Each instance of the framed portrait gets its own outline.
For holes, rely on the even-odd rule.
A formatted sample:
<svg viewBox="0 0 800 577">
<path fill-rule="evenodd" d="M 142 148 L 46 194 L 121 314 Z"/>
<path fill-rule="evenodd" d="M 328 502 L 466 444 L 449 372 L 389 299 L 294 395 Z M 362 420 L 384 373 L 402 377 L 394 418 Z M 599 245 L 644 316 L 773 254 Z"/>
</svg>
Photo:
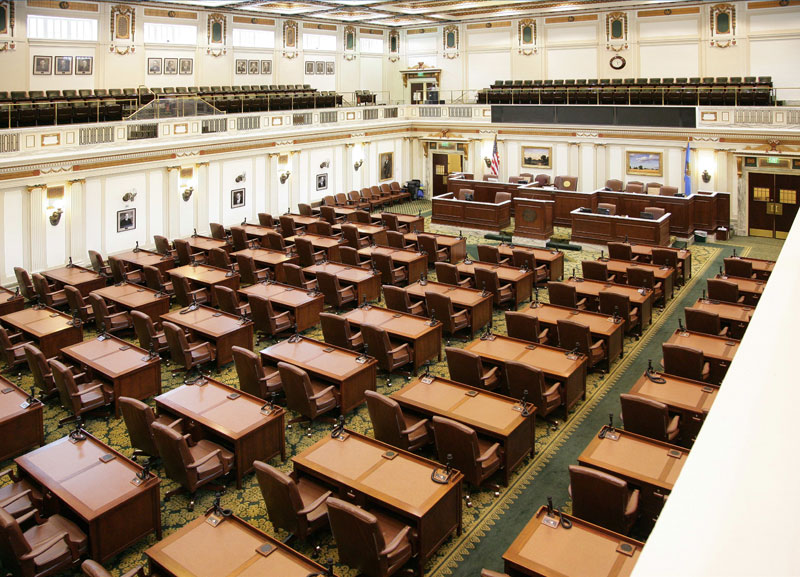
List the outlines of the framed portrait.
<svg viewBox="0 0 800 577">
<path fill-rule="evenodd" d="M 531 147 L 523 146 L 521 156 L 521 166 L 524 168 L 551 168 L 551 164 L 552 148 L 548 147 Z"/>
<path fill-rule="evenodd" d="M 627 166 L 626 173 L 632 175 L 662 176 L 662 153 L 658 152 L 627 151 Z"/>
<path fill-rule="evenodd" d="M 9 4 L 8 0 L 0 1 L 0 34 L 8 34 L 9 28 L 9 14 L 11 6 Z M 13 29 L 13 22 L 11 26 Z"/>
<path fill-rule="evenodd" d="M 745 157 L 744 162 L 745 166 L 748 167 L 757 167 L 757 158 L 755 157 Z"/>
<path fill-rule="evenodd" d="M 52 56 L 34 56 L 33 67 L 33 75 L 52 75 Z"/>
<path fill-rule="evenodd" d="M 127 231 L 136 229 L 136 208 L 129 208 L 117 211 L 117 232 Z"/>
<path fill-rule="evenodd" d="M 246 190 L 243 188 L 231 190 L 231 208 L 239 208 L 245 206 L 246 200 Z"/>
<path fill-rule="evenodd" d="M 150 57 L 148 60 L 148 75 L 155 75 L 162 74 L 162 58 L 157 58 Z"/>
<path fill-rule="evenodd" d="M 380 180 L 389 180 L 393 178 L 393 152 L 387 152 L 379 154 L 379 160 Z"/>
<path fill-rule="evenodd" d="M 173 75 L 178 73 L 178 58 L 163 58 L 164 71 L 163 69 L 164 74 L 168 74 Z"/>
<path fill-rule="evenodd" d="M 328 174 L 326 173 L 316 175 L 316 190 L 318 191 L 322 190 L 326 190 L 328 185 Z"/>
<path fill-rule="evenodd" d="M 315 65 L 314 61 L 306 61 L 305 64 L 305 74 L 308 75 L 314 75 L 315 67 Z"/>
<path fill-rule="evenodd" d="M 325 70 L 326 64 L 324 61 L 316 61 L 315 64 L 315 74 L 318 75 L 323 75 L 325 74 Z"/>
<path fill-rule="evenodd" d="M 179 65 L 179 73 L 182 75 L 189 75 L 193 73 L 193 59 L 189 58 L 181 58 Z"/>
<path fill-rule="evenodd" d="M 263 75 L 267 75 L 272 74 L 272 60 L 261 60 L 261 74 Z"/>
<path fill-rule="evenodd" d="M 249 60 L 248 63 L 248 73 L 252 75 L 258 75 L 260 71 L 260 64 L 258 60 Z"/>
<path fill-rule="evenodd" d="M 55 75 L 71 75 L 73 72 L 73 56 L 55 56 Z"/>
<path fill-rule="evenodd" d="M 247 60 L 243 59 L 237 59 L 235 63 L 235 73 L 239 75 L 243 75 L 247 74 Z"/>
<path fill-rule="evenodd" d="M 329 62 L 326 62 L 326 73 L 327 75 L 331 75 L 335 74 L 335 62 L 331 61 L 327 61 Z"/>
<path fill-rule="evenodd" d="M 89 56 L 75 56 L 75 75 L 91 75 L 93 72 L 93 57 Z"/>
</svg>

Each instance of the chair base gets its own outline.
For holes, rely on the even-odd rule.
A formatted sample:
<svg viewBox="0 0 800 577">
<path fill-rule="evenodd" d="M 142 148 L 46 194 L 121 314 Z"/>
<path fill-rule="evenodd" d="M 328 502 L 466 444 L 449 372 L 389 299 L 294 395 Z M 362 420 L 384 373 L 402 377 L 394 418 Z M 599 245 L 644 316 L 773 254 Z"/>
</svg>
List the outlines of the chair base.
<svg viewBox="0 0 800 577">
<path fill-rule="evenodd" d="M 312 426 L 314 422 L 323 422 L 327 423 L 336 424 L 337 420 L 331 417 L 324 416 L 320 416 L 313 420 L 305 416 L 301 416 L 290 420 L 287 425 L 287 429 L 291 429 L 293 423 L 308 423 L 306 435 L 308 437 L 312 437 Z"/>
<path fill-rule="evenodd" d="M 166 493 L 164 497 L 164 503 L 168 502 L 173 496 L 185 493 L 189 493 L 189 503 L 186 509 L 191 512 L 194 510 L 194 506 L 196 502 L 196 491 L 190 492 L 185 487 L 181 486 Z M 223 485 L 213 483 L 209 483 L 197 488 L 210 490 L 216 492 L 224 492 L 225 488 Z"/>
</svg>

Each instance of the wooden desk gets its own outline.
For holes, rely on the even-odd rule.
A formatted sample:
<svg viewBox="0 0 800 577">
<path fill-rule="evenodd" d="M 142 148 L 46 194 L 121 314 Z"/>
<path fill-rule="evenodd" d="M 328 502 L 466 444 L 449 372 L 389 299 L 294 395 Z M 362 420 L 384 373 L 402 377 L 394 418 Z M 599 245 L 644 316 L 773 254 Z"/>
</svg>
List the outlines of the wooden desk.
<svg viewBox="0 0 800 577">
<path fill-rule="evenodd" d="M 434 292 L 448 296 L 451 300 L 455 311 L 467 309 L 470 315 L 470 325 L 471 337 L 474 338 L 475 333 L 492 320 L 493 298 L 490 293 L 483 297 L 480 290 L 464 288 L 426 280 L 426 284 L 422 285 L 417 281 L 405 287 L 409 295 L 424 300 L 426 292 Z"/>
<path fill-rule="evenodd" d="M 531 403 L 526 403 L 530 414 L 526 417 L 522 416 L 520 400 L 504 396 L 450 380 L 431 376 L 432 380 L 429 384 L 417 379 L 389 396 L 404 408 L 428 417 L 440 416 L 460 422 L 472 428 L 483 437 L 499 443 L 503 450 L 502 457 L 505 485 L 509 482 L 511 474 L 529 454 L 533 458 L 535 451 L 535 417 L 536 407 Z M 473 392 L 477 392 L 477 396 L 468 396 Z"/>
<path fill-rule="evenodd" d="M 376 379 L 377 361 L 371 357 L 364 363 L 358 363 L 361 354 L 303 336 L 296 342 L 292 342 L 288 339 L 261 350 L 262 361 L 274 367 L 279 362 L 285 362 L 296 366 L 308 372 L 310 377 L 336 385 L 341 395 L 341 413 L 346 414 L 365 401 L 364 390 L 376 390 Z"/>
<path fill-rule="evenodd" d="M 319 217 L 313 217 L 305 216 L 293 213 L 289 213 L 285 216 L 289 216 L 294 220 L 295 227 L 307 229 L 308 232 L 313 233 L 316 231 L 316 224 L 322 221 Z"/>
<path fill-rule="evenodd" d="M 199 306 L 196 310 L 181 314 L 185 309 L 162 315 L 162 320 L 168 321 L 190 331 L 204 340 L 213 342 L 216 346 L 217 358 L 217 367 L 220 368 L 233 360 L 231 349 L 234 345 L 253 350 L 253 321 L 247 321 L 244 325 L 239 317 L 204 306 Z"/>
<path fill-rule="evenodd" d="M 572 522 L 572 529 L 565 529 L 559 525 L 554 529 L 541 523 L 547 512 L 547 506 L 542 506 L 503 555 L 505 570 L 508 574 L 538 577 L 627 577 L 631 574 L 644 546 L 643 543 L 570 515 L 561 514 Z M 631 556 L 618 552 L 618 547 L 624 543 L 634 548 Z"/>
<path fill-rule="evenodd" d="M 619 440 L 600 439 L 596 434 L 578 458 L 579 465 L 598 469 L 621 478 L 640 490 L 639 507 L 640 514 L 646 525 L 652 526 L 660 513 L 667 496 L 671 491 L 689 454 L 687 449 L 617 429 Z M 678 457 L 669 456 L 674 451 Z"/>
<path fill-rule="evenodd" d="M 357 294 L 357 303 L 363 303 L 365 298 L 369 301 L 375 301 L 379 299 L 381 287 L 381 278 L 379 274 L 375 274 L 370 270 L 365 269 L 337 262 L 327 262 L 325 263 L 319 263 L 302 269 L 305 274 L 316 278 L 317 272 L 326 272 L 337 277 L 342 285 L 350 285 L 355 287 Z"/>
<path fill-rule="evenodd" d="M 721 383 L 733 358 L 738 350 L 740 341 L 726 337 L 713 336 L 707 334 L 676 329 L 666 342 L 696 349 L 702 351 L 706 361 L 710 363 L 711 374 L 710 381 L 717 384 Z"/>
<path fill-rule="evenodd" d="M 460 200 L 451 193 L 446 193 L 432 198 L 432 213 L 431 222 L 456 227 L 498 231 L 510 226 L 512 200 L 506 200 L 499 203 L 491 202 L 480 202 L 476 200 Z"/>
<path fill-rule="evenodd" d="M 717 274 L 715 278 L 728 281 L 737 285 L 739 289 L 739 293 L 745 297 L 744 304 L 755 306 L 757 305 L 767 281 Z"/>
<path fill-rule="evenodd" d="M 642 375 L 628 392 L 668 405 L 669 412 L 681 414 L 680 429 L 680 436 L 689 447 L 693 443 L 718 393 L 719 386 L 713 385 L 663 373 L 657 373 L 657 377 L 665 379 L 666 383 L 655 383 L 648 378 L 646 374 Z"/>
<path fill-rule="evenodd" d="M 339 249 L 341 242 L 339 237 L 321 235 L 309 233 L 306 233 L 301 236 L 311 241 L 315 251 L 325 250 L 329 261 L 341 262 L 340 251 Z M 288 243 L 293 243 L 298 236 L 291 236 L 285 239 Z"/>
<path fill-rule="evenodd" d="M 28 393 L 4 377 L 0 376 L 0 461 L 4 461 L 12 457 L 25 452 L 34 447 L 44 444 L 43 416 L 43 404 L 37 401 L 25 408 L 20 407 L 28 397 Z"/>
<path fill-rule="evenodd" d="M 260 241 L 265 237 L 271 232 L 275 232 L 275 229 L 271 227 L 263 226 L 247 223 L 239 226 L 244 229 L 246 236 L 250 239 L 254 239 Z"/>
<path fill-rule="evenodd" d="M 240 290 L 239 292 L 247 297 L 254 295 L 270 300 L 275 308 L 280 311 L 288 310 L 293 312 L 298 333 L 319 324 L 319 315 L 324 309 L 324 295 L 317 293 L 313 295 L 306 291 L 299 288 L 277 283 L 264 284 L 259 283 Z"/>
<path fill-rule="evenodd" d="M 620 241 L 629 238 L 635 242 L 640 242 L 662 246 L 667 246 L 670 242 L 670 212 L 666 213 L 657 219 L 646 219 L 624 215 L 610 215 L 582 212 L 579 208 L 570 212 L 572 231 L 571 238 L 573 242 L 584 242 L 603 245 L 611 241 Z"/>
<path fill-rule="evenodd" d="M 357 209 L 349 207 L 339 206 L 334 207 L 335 214 L 338 218 L 344 216 L 348 222 L 355 222 L 356 217 L 355 216 Z"/>
<path fill-rule="evenodd" d="M 74 265 L 70 267 L 61 267 L 40 273 L 50 282 L 56 284 L 58 288 L 62 288 L 67 285 L 73 286 L 85 297 L 94 290 L 101 288 L 106 286 L 106 278 L 92 270 Z"/>
<path fill-rule="evenodd" d="M 567 412 L 580 400 L 586 397 L 586 384 L 587 364 L 585 355 L 579 354 L 573 359 L 569 358 L 565 350 L 545 345 L 534 344 L 530 342 L 501 335 L 493 335 L 492 340 L 478 339 L 468 344 L 464 349 L 479 355 L 487 364 L 499 366 L 505 374 L 505 361 L 511 360 L 540 369 L 548 381 L 560 381 L 564 386 L 566 401 Z"/>
<path fill-rule="evenodd" d="M 324 574 L 326 569 L 237 517 L 232 515 L 214 528 L 206 522 L 206 517 L 202 515 L 146 550 L 145 555 L 149 558 L 150 573 L 166 577 L 304 577 L 313 573 Z M 276 548 L 266 558 L 255 550 L 267 543 Z"/>
<path fill-rule="evenodd" d="M 651 270 L 654 274 L 655 283 L 661 282 L 665 297 L 665 300 L 670 299 L 674 296 L 674 288 L 676 281 L 676 269 L 672 267 L 662 267 L 662 266 L 632 261 L 618 260 L 605 258 L 597 260 L 605 263 L 608 269 L 609 275 L 617 275 L 618 284 L 628 284 L 627 277 L 627 270 L 630 268 L 641 268 L 647 270 Z"/>
<path fill-rule="evenodd" d="M 359 328 L 364 324 L 370 324 L 384 329 L 392 339 L 409 344 L 413 347 L 414 356 L 413 360 L 415 371 L 427 361 L 436 357 L 441 361 L 442 324 L 438 323 L 432 327 L 426 318 L 377 307 L 370 306 L 367 308 L 359 307 L 342 315 L 349 320 L 351 324 Z"/>
<path fill-rule="evenodd" d="M 162 274 L 175 267 L 175 260 L 171 257 L 162 255 L 159 253 L 143 249 L 133 250 L 114 255 L 118 259 L 124 262 L 130 267 L 137 269 L 142 269 L 146 266 L 151 266 L 160 270 Z"/>
<path fill-rule="evenodd" d="M 729 327 L 729 336 L 736 339 L 742 339 L 753 313 L 754 307 L 747 305 L 700 298 L 694 304 L 686 309 L 699 310 L 715 313 L 719 315 L 722 326 Z"/>
<path fill-rule="evenodd" d="M 9 290 L 4 287 L 0 287 L 0 316 L 20 311 L 24 308 L 24 298 L 14 292 Z"/>
<path fill-rule="evenodd" d="M 58 355 L 61 348 L 72 344 L 81 342 L 83 338 L 82 327 L 71 326 L 71 317 L 56 310 L 48 307 L 39 309 L 33 307 L 2 316 L 0 320 L 4 324 L 24 333 L 26 338 L 35 340 L 47 359 Z"/>
<path fill-rule="evenodd" d="M 515 198 L 513 202 L 515 225 L 513 236 L 541 240 L 549 240 L 553 235 L 553 214 L 555 201 L 523 198 Z"/>
<path fill-rule="evenodd" d="M 135 310 L 146 314 L 155 322 L 160 321 L 160 317 L 168 312 L 170 307 L 170 296 L 165 294 L 159 296 L 157 291 L 139 285 L 127 283 L 120 285 L 113 285 L 92 291 L 104 299 L 117 305 L 118 309 L 130 311 Z"/>
<path fill-rule="evenodd" d="M 757 274 L 756 278 L 764 281 L 768 280 L 774 268 L 775 261 L 745 257 L 736 256 L 735 258 L 749 262 L 752 264 L 753 273 Z"/>
<path fill-rule="evenodd" d="M 563 278 L 564 274 L 564 253 L 558 250 L 538 248 L 516 245 L 503 244 L 498 245 L 499 252 L 502 258 L 513 258 L 512 250 L 520 250 L 534 255 L 538 267 L 542 264 L 547 265 L 548 275 L 548 280 L 559 280 Z"/>
<path fill-rule="evenodd" d="M 525 315 L 538 318 L 541 328 L 548 328 L 551 342 L 558 342 L 557 329 L 557 320 L 567 320 L 580 323 L 589 326 L 592 339 L 601 339 L 605 342 L 610 362 L 617 357 L 622 358 L 623 354 L 624 323 L 613 323 L 613 316 L 587 311 L 581 311 L 574 309 L 540 302 L 537 307 L 531 306 L 518 311 Z M 560 348 L 571 350 L 570 346 L 559 343 Z"/>
<path fill-rule="evenodd" d="M 399 225 L 407 225 L 409 232 L 424 232 L 425 228 L 425 220 L 421 213 L 416 215 L 399 213 L 391 211 L 381 211 L 381 217 L 385 214 L 393 214 L 397 216 Z"/>
<path fill-rule="evenodd" d="M 442 465 L 348 430 L 349 436 L 344 442 L 326 435 L 322 439 L 292 459 L 295 471 L 338 488 L 339 494 L 356 493 L 356 503 L 360 506 L 379 506 L 391 512 L 415 530 L 418 536 L 418 575 L 422 575 L 425 563 L 446 540 L 453 531 L 461 532 L 461 491 L 463 475 L 454 469 L 448 484 L 438 484 L 431 480 L 432 471 Z M 398 455 L 390 460 L 381 456 L 387 451 L 393 451 Z"/>
<path fill-rule="evenodd" d="M 228 244 L 226 240 L 215 239 L 212 237 L 197 235 L 192 235 L 192 236 L 185 238 L 191 248 L 191 252 L 196 252 L 200 251 L 208 253 L 211 250 L 215 248 L 221 248 L 227 252 L 232 251 L 232 246 Z"/>
<path fill-rule="evenodd" d="M 285 282 L 285 273 L 283 267 L 284 263 L 299 264 L 299 256 L 291 256 L 276 250 L 261 248 L 252 249 L 248 248 L 240 251 L 234 252 L 231 256 L 233 260 L 238 255 L 249 256 L 253 258 L 258 268 L 267 267 L 271 269 L 273 279 L 279 282 Z"/>
<path fill-rule="evenodd" d="M 194 266 L 190 264 L 175 268 L 167 271 L 169 275 L 178 274 L 185 276 L 192 285 L 204 287 L 208 290 L 212 305 L 216 305 L 216 298 L 212 286 L 224 286 L 230 288 L 235 291 L 239 289 L 240 283 L 240 274 L 227 275 L 231 272 L 227 269 L 215 267 L 206 264 Z"/>
<path fill-rule="evenodd" d="M 119 397 L 129 397 L 141 400 L 160 394 L 162 389 L 161 378 L 161 362 L 159 358 L 149 359 L 147 351 L 108 334 L 104 340 L 92 339 L 62 349 L 62 354 L 70 361 L 83 367 L 88 367 L 92 372 L 113 385 L 116 417 L 120 417 Z"/>
<path fill-rule="evenodd" d="M 423 234 L 435 236 L 440 249 L 445 247 L 449 249 L 449 258 L 448 262 L 455 264 L 463 260 L 466 255 L 466 238 L 452 235 L 448 235 L 437 233 L 427 232 Z M 417 234 L 412 232 L 404 235 L 404 239 L 409 242 L 417 244 Z"/>
<path fill-rule="evenodd" d="M 27 478 L 52 496 L 45 500 L 45 515 L 60 512 L 77 523 L 87 534 L 89 542 L 89 557 L 102 564 L 152 532 L 160 539 L 162 535 L 161 524 L 160 479 L 154 475 L 138 486 L 130 483 L 143 468 L 86 432 L 86 439 L 75 444 L 65 437 L 19 457 L 15 461 L 23 478 Z M 107 454 L 115 456 L 105 464 L 98 459 Z"/>
<path fill-rule="evenodd" d="M 386 254 L 391 256 L 395 266 L 404 266 L 407 271 L 409 280 L 419 279 L 427 274 L 428 267 L 427 256 L 416 251 L 410 250 L 399 249 L 387 246 L 371 246 L 359 249 L 359 255 L 371 258 L 374 253 Z"/>
<path fill-rule="evenodd" d="M 475 281 L 475 269 L 486 269 L 496 271 L 500 285 L 511 283 L 515 294 L 515 305 L 518 306 L 523 302 L 531 299 L 534 279 L 534 272 L 530 270 L 523 271 L 516 267 L 478 261 L 472 261 L 470 265 L 462 261 L 457 267 L 461 275 L 470 277 Z"/>
<path fill-rule="evenodd" d="M 167 413 L 184 419 L 195 440 L 208 439 L 215 441 L 220 440 L 234 450 L 237 489 L 241 489 L 243 476 L 253 470 L 253 460 L 267 461 L 280 453 L 281 460 L 285 460 L 285 448 L 284 409 L 276 406 L 271 414 L 265 416 L 260 409 L 265 404 L 263 400 L 210 378 L 205 378 L 191 385 L 182 385 L 155 398 L 155 402 L 159 413 Z M 234 400 L 228 397 L 232 394 L 239 395 Z"/>
<path fill-rule="evenodd" d="M 642 289 L 618 283 L 607 283 L 593 280 L 568 278 L 563 281 L 568 284 L 575 286 L 579 300 L 585 297 L 592 303 L 594 309 L 597 309 L 600 291 L 607 291 L 628 296 L 632 305 L 639 307 L 642 321 L 642 328 L 651 323 L 652 319 L 653 291 L 648 289 Z"/>
<path fill-rule="evenodd" d="M 360 236 L 369 236 L 371 244 L 382 245 L 388 245 L 388 238 L 386 234 L 386 227 L 381 225 L 367 224 L 366 223 L 350 222 L 349 224 L 356 226 Z M 341 232 L 341 224 L 337 224 L 332 227 L 334 231 Z"/>
<path fill-rule="evenodd" d="M 692 274 L 692 254 L 690 250 L 686 249 L 678 249 L 666 246 L 657 246 L 645 244 L 629 243 L 631 247 L 633 256 L 639 256 L 639 262 L 652 262 L 652 249 L 657 248 L 663 250 L 668 250 L 674 253 L 677 262 L 682 263 L 685 277 L 687 279 L 691 278 Z"/>
</svg>

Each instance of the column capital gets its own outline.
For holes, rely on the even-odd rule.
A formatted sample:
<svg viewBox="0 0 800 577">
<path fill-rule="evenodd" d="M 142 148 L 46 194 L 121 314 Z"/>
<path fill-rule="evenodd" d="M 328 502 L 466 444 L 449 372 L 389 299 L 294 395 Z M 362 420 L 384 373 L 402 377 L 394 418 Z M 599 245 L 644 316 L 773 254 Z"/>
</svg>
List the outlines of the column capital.
<svg viewBox="0 0 800 577">
<path fill-rule="evenodd" d="M 27 184 L 26 189 L 28 193 L 31 193 L 39 189 L 46 189 L 48 185 L 44 184 L 36 184 L 34 185 L 28 185 Z"/>
</svg>

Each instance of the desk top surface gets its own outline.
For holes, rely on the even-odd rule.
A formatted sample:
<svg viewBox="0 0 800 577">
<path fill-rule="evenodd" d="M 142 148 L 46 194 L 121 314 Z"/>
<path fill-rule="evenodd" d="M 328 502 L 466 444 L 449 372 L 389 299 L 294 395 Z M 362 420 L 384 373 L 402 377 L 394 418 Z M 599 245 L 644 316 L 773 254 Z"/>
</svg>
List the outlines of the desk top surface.
<svg viewBox="0 0 800 577">
<path fill-rule="evenodd" d="M 411 214 L 406 214 L 389 211 L 383 211 L 380 215 L 387 214 L 392 214 L 397 216 L 399 222 L 404 224 L 415 223 L 419 221 L 424 221 L 424 217 L 420 214 L 415 215 Z"/>
<path fill-rule="evenodd" d="M 769 272 L 773 270 L 775 265 L 775 261 L 770 260 L 736 256 L 736 258 L 747 261 L 751 263 L 754 271 Z"/>
<path fill-rule="evenodd" d="M 109 378 L 113 379 L 150 365 L 160 364 L 160 358 L 149 359 L 147 351 L 111 335 L 106 335 L 102 342 L 96 338 L 62 348 L 62 353 L 80 363 L 87 366 Z"/>
<path fill-rule="evenodd" d="M 348 224 L 355 226 L 360 234 L 373 235 L 387 230 L 385 226 L 381 225 L 376 225 L 364 223 L 356 222 L 348 222 L 343 224 Z M 331 227 L 335 230 L 341 230 L 342 224 L 338 224 Z"/>
<path fill-rule="evenodd" d="M 272 282 L 266 284 L 262 282 L 240 289 L 239 292 L 248 296 L 253 295 L 265 298 L 281 305 L 295 307 L 311 302 L 324 299 L 324 295 L 320 293 L 313 295 L 308 291 L 295 287 L 283 284 Z"/>
<path fill-rule="evenodd" d="M 196 267 L 190 264 L 168 270 L 167 273 L 171 275 L 176 274 L 182 275 L 193 281 L 206 284 L 213 284 L 223 282 L 231 278 L 239 278 L 238 273 L 232 276 L 227 276 L 230 271 L 227 269 L 215 267 L 204 264 L 198 264 Z"/>
<path fill-rule="evenodd" d="M 669 406 L 691 411 L 708 413 L 715 400 L 720 387 L 718 386 L 666 374 L 659 373 L 655 375 L 664 379 L 666 383 L 654 383 L 645 373 L 637 381 L 629 392 L 635 394 L 664 403 Z"/>
<path fill-rule="evenodd" d="M 584 365 L 586 357 L 578 353 L 574 359 L 567 356 L 568 351 L 561 349 L 500 335 L 493 335 L 491 340 L 478 339 L 468 344 L 464 349 L 496 362 L 503 363 L 508 360 L 512 360 L 538 368 L 545 373 L 562 378 L 567 378 Z"/>
<path fill-rule="evenodd" d="M 124 283 L 120 285 L 113 285 L 91 291 L 104 298 L 121 304 L 127 307 L 134 308 L 149 304 L 155 301 L 165 301 L 168 305 L 170 297 L 164 293 L 159 297 L 157 291 L 151 289 L 143 286 L 129 283 Z"/>
<path fill-rule="evenodd" d="M 422 259 L 427 259 L 427 256 L 414 250 L 409 250 L 379 245 L 362 248 L 358 251 L 361 256 L 370 257 L 376 253 L 390 255 L 393 261 L 405 263 L 413 262 Z"/>
<path fill-rule="evenodd" d="M 734 283 L 737 285 L 740 291 L 744 292 L 762 294 L 767 281 L 762 280 L 738 277 L 727 275 L 721 275 L 717 274 L 714 278 Z"/>
<path fill-rule="evenodd" d="M 41 402 L 34 402 L 26 408 L 19 406 L 26 401 L 28 397 L 28 393 L 4 377 L 0 376 L 0 423 L 11 420 L 20 415 L 37 410 L 42 410 L 43 406 Z"/>
<path fill-rule="evenodd" d="M 176 311 L 161 315 L 162 320 L 171 322 L 213 337 L 218 337 L 252 325 L 252 320 L 242 324 L 240 317 L 201 305 L 197 309 L 193 310 L 189 307 Z"/>
<path fill-rule="evenodd" d="M 159 253 L 143 249 L 139 249 L 138 251 L 132 250 L 122 253 L 114 255 L 118 259 L 141 266 L 156 266 L 162 262 L 172 260 L 170 256 L 166 258 Z"/>
<path fill-rule="evenodd" d="M 630 268 L 640 268 L 653 271 L 655 279 L 656 278 L 662 279 L 671 276 L 674 272 L 674 268 L 646 263 L 641 263 L 634 261 L 607 259 L 599 260 L 598 261 L 603 262 L 607 265 L 608 271 L 615 273 L 619 272 L 624 273 Z"/>
<path fill-rule="evenodd" d="M 367 281 L 376 277 L 371 270 L 347 264 L 332 262 L 327 262 L 323 263 L 319 263 L 303 268 L 304 273 L 308 274 L 315 275 L 319 272 L 325 272 L 336 276 L 342 281 L 356 283 Z"/>
<path fill-rule="evenodd" d="M 755 308 L 749 305 L 698 298 L 698 300 L 689 308 L 718 314 L 721 318 L 743 322 L 749 322 Z"/>
<path fill-rule="evenodd" d="M 518 311 L 524 315 L 538 318 L 540 323 L 556 325 L 558 320 L 568 320 L 588 325 L 592 333 L 608 337 L 617 331 L 624 330 L 624 323 L 615 323 L 612 316 L 599 313 L 559 306 L 540 302 L 536 308 L 526 307 Z"/>
<path fill-rule="evenodd" d="M 29 333 L 38 338 L 66 330 L 70 330 L 75 328 L 69 324 L 71 317 L 67 315 L 49 307 L 38 309 L 34 307 L 30 307 L 16 312 L 5 315 L 0 318 L 3 322 Z"/>
<path fill-rule="evenodd" d="M 321 219 L 318 217 L 307 216 L 291 213 L 283 216 L 288 216 L 292 218 L 296 225 L 301 225 L 306 226 L 320 221 Z"/>
<path fill-rule="evenodd" d="M 243 225 L 238 225 L 243 228 L 246 234 L 254 236 L 263 236 L 270 232 L 275 230 L 274 228 L 270 227 L 248 223 Z"/>
<path fill-rule="evenodd" d="M 634 255 L 652 256 L 652 252 L 653 248 L 667 250 L 677 253 L 679 259 L 684 259 L 692 255 L 690 249 L 679 249 L 667 246 L 643 244 L 637 243 L 632 244 L 628 243 L 624 243 L 630 246 Z"/>
<path fill-rule="evenodd" d="M 449 235 L 438 233 L 428 232 L 418 233 L 436 237 L 437 243 L 443 247 L 451 247 L 462 243 L 466 246 L 466 238 L 453 235 Z M 412 232 L 404 235 L 405 240 L 413 242 L 417 242 L 417 233 Z"/>
<path fill-rule="evenodd" d="M 86 282 L 96 281 L 99 279 L 106 279 L 102 275 L 92 270 L 75 265 L 71 267 L 66 266 L 42 272 L 42 275 L 66 285 L 75 285 Z"/>
<path fill-rule="evenodd" d="M 337 382 L 344 380 L 377 363 L 374 358 L 369 358 L 365 363 L 357 362 L 362 357 L 359 353 L 330 345 L 326 343 L 301 336 L 296 342 L 291 342 L 291 337 L 260 351 L 262 356 L 272 360 L 285 362 L 322 376 Z"/>
<path fill-rule="evenodd" d="M 562 281 L 576 287 L 578 294 L 588 294 L 596 297 L 602 291 L 606 291 L 624 295 L 629 297 L 631 303 L 642 304 L 652 297 L 652 290 L 634 287 L 627 285 L 584 279 L 577 280 L 573 278 L 569 278 Z"/>
<path fill-rule="evenodd" d="M 341 315 L 352 323 L 358 326 L 369 324 L 382 328 L 390 334 L 410 339 L 416 339 L 428 333 L 438 331 L 439 323 L 430 327 L 429 320 L 423 317 L 413 315 L 370 305 L 368 308 L 359 307 Z"/>
<path fill-rule="evenodd" d="M 227 246 L 227 242 L 225 240 L 215 239 L 211 237 L 203 236 L 197 235 L 199 236 L 191 236 L 184 239 L 188 242 L 191 247 L 201 250 L 208 251 L 214 248 L 223 248 Z"/>
<path fill-rule="evenodd" d="M 493 298 L 490 293 L 486 296 L 482 296 L 482 291 L 475 289 L 464 288 L 437 282 L 429 281 L 423 286 L 419 281 L 407 285 L 406 289 L 410 295 L 420 298 L 424 298 L 426 292 L 435 292 L 450 297 L 454 305 L 461 306 L 475 306 L 485 301 Z"/>
<path fill-rule="evenodd" d="M 532 278 L 534 273 L 530 270 L 524 271 L 517 267 L 478 261 L 471 261 L 469 265 L 463 261 L 456 265 L 460 273 L 465 275 L 474 276 L 476 269 L 484 269 L 496 272 L 500 281 L 511 282 L 520 282 L 528 277 Z"/>
<path fill-rule="evenodd" d="M 564 253 L 558 250 L 538 248 L 525 246 L 502 244 L 498 246 L 499 253 L 504 257 L 513 257 L 513 251 L 518 250 L 534 255 L 535 258 L 544 262 L 552 262 L 564 258 Z"/>
<path fill-rule="evenodd" d="M 279 264 L 298 260 L 296 256 L 290 256 L 283 252 L 275 250 L 262 248 L 257 248 L 253 249 L 249 248 L 235 252 L 231 256 L 242 255 L 251 257 L 257 262 L 265 263 L 273 265 Z"/>
<path fill-rule="evenodd" d="M 674 344 L 701 350 L 705 357 L 713 358 L 727 361 L 731 361 L 738 350 L 741 341 L 727 337 L 722 337 L 677 329 L 675 331 L 666 342 L 672 344 Z"/>
<path fill-rule="evenodd" d="M 311 241 L 315 247 L 324 248 L 331 248 L 342 244 L 342 240 L 338 237 L 314 234 L 312 233 L 305 233 L 302 235 L 297 235 L 291 236 L 285 239 L 288 242 L 295 242 L 297 238 L 304 238 Z"/>
</svg>

